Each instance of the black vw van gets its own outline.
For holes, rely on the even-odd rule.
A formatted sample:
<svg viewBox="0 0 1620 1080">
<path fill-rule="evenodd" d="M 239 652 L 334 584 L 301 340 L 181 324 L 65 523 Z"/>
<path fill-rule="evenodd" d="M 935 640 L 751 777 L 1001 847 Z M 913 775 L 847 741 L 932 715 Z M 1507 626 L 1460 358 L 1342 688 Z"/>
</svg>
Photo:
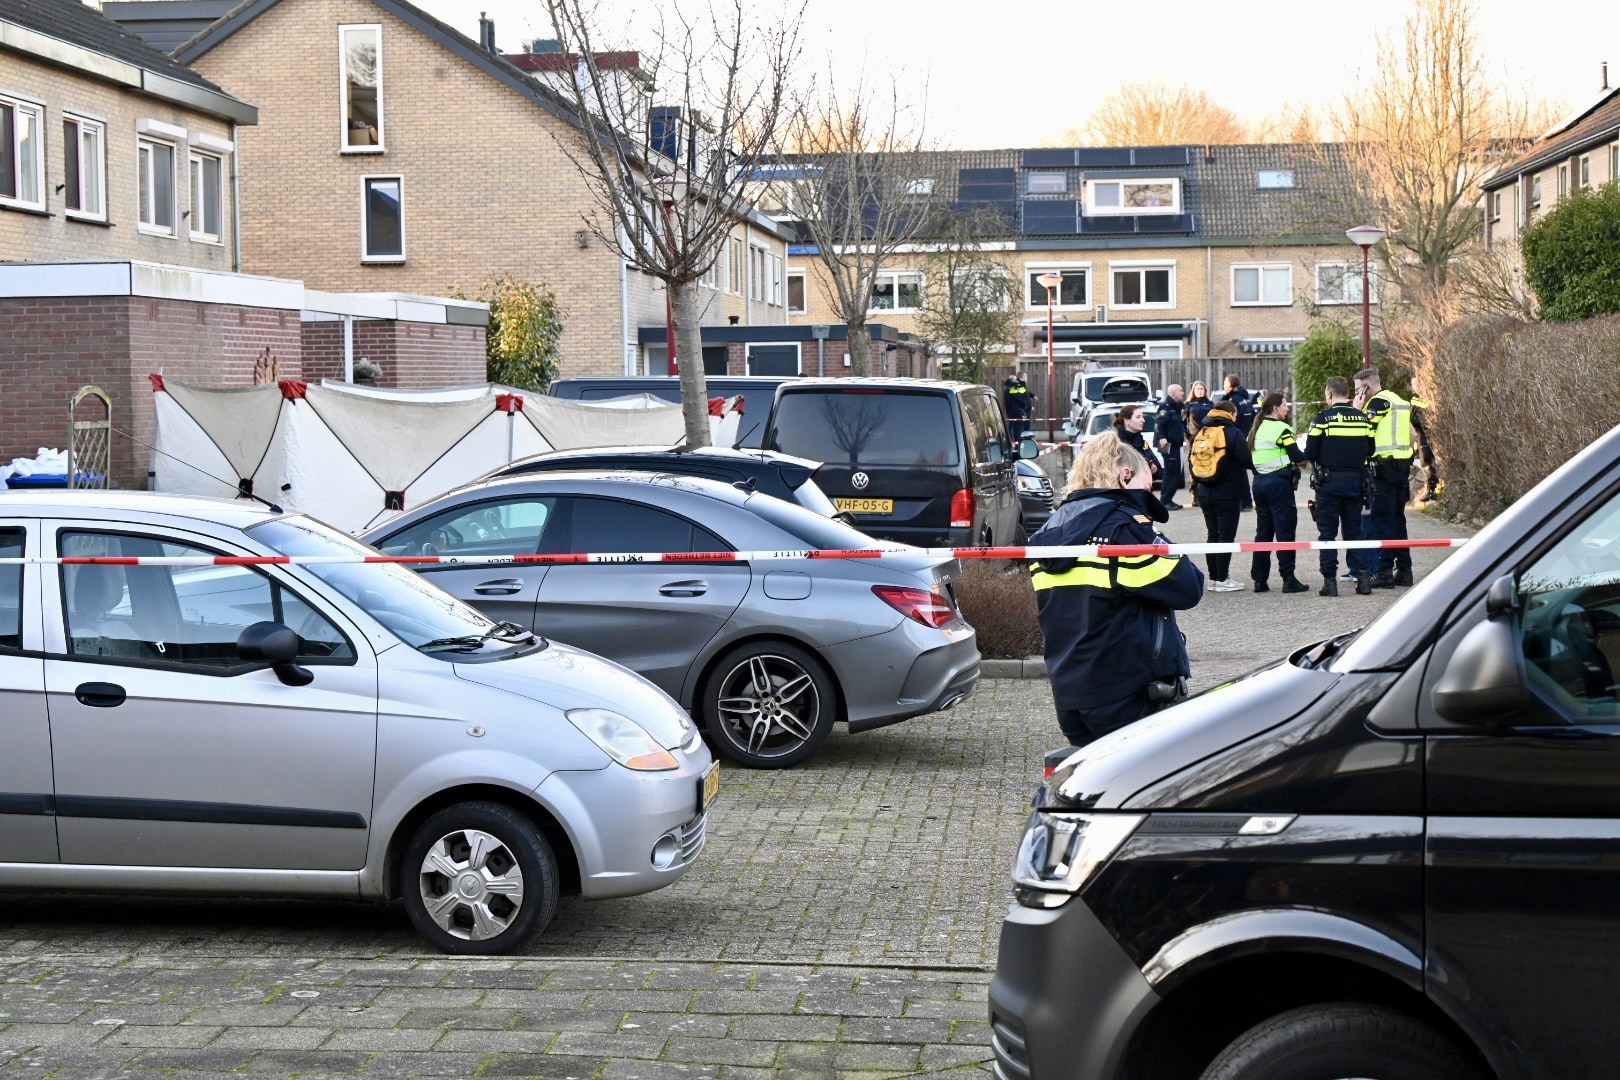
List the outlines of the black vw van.
<svg viewBox="0 0 1620 1080">
<path fill-rule="evenodd" d="M 1364 630 L 1300 649 L 1288 658 L 1122 730 L 1069 756 L 1040 788 L 1015 861 L 1015 901 L 1005 920 L 990 1001 L 995 1069 L 1004 1080 L 1249 1080 L 1601 1078 L 1620 1072 L 1620 431 L 1616 429 L 1530 492 Z"/>
</svg>

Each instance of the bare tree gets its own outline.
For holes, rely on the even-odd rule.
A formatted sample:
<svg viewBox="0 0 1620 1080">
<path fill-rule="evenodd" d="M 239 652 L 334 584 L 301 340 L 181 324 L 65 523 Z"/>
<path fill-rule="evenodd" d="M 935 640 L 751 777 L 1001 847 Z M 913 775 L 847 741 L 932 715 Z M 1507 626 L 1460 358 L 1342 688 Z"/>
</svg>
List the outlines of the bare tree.
<svg viewBox="0 0 1620 1080">
<path fill-rule="evenodd" d="M 1066 132 L 1064 138 L 1072 144 L 1133 146 L 1191 144 L 1234 144 L 1246 141 L 1245 128 L 1232 110 L 1216 102 L 1204 91 L 1183 86 L 1173 87 L 1161 82 L 1137 80 L 1125 83 L 1105 95 L 1098 107 L 1081 127 Z"/>
<path fill-rule="evenodd" d="M 871 373 L 871 342 L 868 309 L 903 306 L 901 292 L 921 284 L 894 282 L 886 294 L 878 294 L 879 275 L 900 249 L 927 234 L 944 188 L 943 161 L 926 140 L 920 105 L 903 102 L 897 81 L 880 93 L 861 81 L 845 96 L 832 85 L 800 96 L 778 143 L 779 157 L 759 174 L 784 215 L 797 221 L 828 272 L 816 276 L 830 307 L 847 327 L 852 373 L 863 376 Z"/>
<path fill-rule="evenodd" d="M 923 259 L 929 289 L 924 309 L 917 319 L 918 330 L 929 339 L 933 353 L 950 356 L 953 377 L 979 382 L 993 359 L 1016 351 L 1019 315 L 1013 308 L 1018 289 L 1005 258 L 985 249 L 985 241 L 1007 235 L 1006 219 L 993 211 L 944 214 Z"/>
<path fill-rule="evenodd" d="M 594 209 L 583 215 L 585 227 L 637 269 L 661 280 L 669 291 L 675 326 L 675 341 L 688 447 L 707 446 L 709 435 L 697 282 L 711 269 L 738 220 L 750 210 L 747 178 L 740 166 L 774 147 L 787 114 L 789 78 L 798 55 L 802 7 L 762 17 L 740 0 L 692 14 L 675 5 L 665 5 L 650 42 L 639 42 L 640 76 L 632 77 L 604 45 L 596 0 L 545 0 L 556 38 L 573 62 L 571 76 L 560 81 L 580 121 L 574 137 L 561 143 L 594 195 Z"/>
</svg>

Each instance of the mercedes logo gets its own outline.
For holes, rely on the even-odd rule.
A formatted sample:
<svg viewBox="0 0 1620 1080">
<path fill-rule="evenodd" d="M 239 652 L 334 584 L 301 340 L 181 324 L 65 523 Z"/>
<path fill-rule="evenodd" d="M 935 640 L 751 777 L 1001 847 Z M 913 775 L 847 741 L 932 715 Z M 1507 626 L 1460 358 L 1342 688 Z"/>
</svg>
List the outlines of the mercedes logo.
<svg viewBox="0 0 1620 1080">
<path fill-rule="evenodd" d="M 862 490 L 866 489 L 870 481 L 869 475 L 861 471 L 856 471 L 851 478 L 851 483 L 856 490 Z"/>
</svg>

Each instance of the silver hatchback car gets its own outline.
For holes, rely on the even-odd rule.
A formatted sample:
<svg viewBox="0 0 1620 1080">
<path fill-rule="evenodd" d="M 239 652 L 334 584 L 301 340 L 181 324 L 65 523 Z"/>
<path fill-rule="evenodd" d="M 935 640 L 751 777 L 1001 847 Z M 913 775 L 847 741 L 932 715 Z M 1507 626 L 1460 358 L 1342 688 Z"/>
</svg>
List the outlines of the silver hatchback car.
<svg viewBox="0 0 1620 1080">
<path fill-rule="evenodd" d="M 540 554 L 785 552 L 808 549 L 892 549 L 880 559 L 825 560 L 785 557 L 748 561 L 628 562 L 608 564 L 421 565 L 420 573 L 489 615 L 608 657 L 644 675 L 689 709 L 718 753 L 748 767 L 784 768 L 808 759 L 840 720 L 854 733 L 951 707 L 971 694 L 981 672 L 975 632 L 957 610 L 953 589 L 959 562 L 876 540 L 840 522 L 737 484 L 680 475 L 638 472 L 578 471 L 487 479 L 448 493 L 368 532 L 362 537 L 388 554 L 499 557 Z"/>
<path fill-rule="evenodd" d="M 127 493 L 0 494 L 0 615 L 0 888 L 401 898 L 416 928 L 435 946 L 456 953 L 500 953 L 523 946 L 549 923 L 561 891 L 606 898 L 656 890 L 682 877 L 703 847 L 707 808 L 718 783 L 717 767 L 684 710 L 654 685 L 609 661 L 492 621 L 401 566 L 361 563 L 376 552 L 316 521 L 238 502 Z M 206 564 L 220 556 L 330 557 L 340 561 L 276 565 Z"/>
</svg>

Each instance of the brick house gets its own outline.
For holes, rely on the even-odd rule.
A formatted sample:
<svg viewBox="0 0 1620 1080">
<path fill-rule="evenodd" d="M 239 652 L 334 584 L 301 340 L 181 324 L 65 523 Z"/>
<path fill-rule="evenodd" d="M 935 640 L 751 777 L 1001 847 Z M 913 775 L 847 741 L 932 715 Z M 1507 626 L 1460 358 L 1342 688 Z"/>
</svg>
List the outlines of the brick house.
<svg viewBox="0 0 1620 1080">
<path fill-rule="evenodd" d="M 1620 180 L 1620 88 L 1608 88 L 1606 66 L 1603 89 L 1595 101 L 1537 139 L 1521 156 L 1505 164 L 1483 183 L 1486 243 L 1493 247 L 1505 245 L 1516 247 L 1520 231 L 1574 191 Z"/>
<path fill-rule="evenodd" d="M 260 124 L 242 137 L 242 230 L 248 271 L 303 280 L 316 289 L 440 294 L 503 274 L 551 286 L 566 314 L 561 374 L 663 373 L 662 343 L 642 342 L 640 328 L 665 325 L 665 294 L 660 282 L 633 269 L 583 226 L 595 203 L 588 184 L 560 145 L 578 130 L 571 107 L 544 77 L 556 54 L 529 52 L 500 56 L 487 24 L 484 42 L 476 42 L 403 0 L 248 0 L 180 46 L 175 56 L 206 78 L 219 81 L 259 106 Z M 786 232 L 766 216 L 752 212 L 737 225 L 719 263 L 703 284 L 705 326 L 785 324 Z M 626 70 L 635 64 L 634 54 L 616 54 Z"/>
</svg>

